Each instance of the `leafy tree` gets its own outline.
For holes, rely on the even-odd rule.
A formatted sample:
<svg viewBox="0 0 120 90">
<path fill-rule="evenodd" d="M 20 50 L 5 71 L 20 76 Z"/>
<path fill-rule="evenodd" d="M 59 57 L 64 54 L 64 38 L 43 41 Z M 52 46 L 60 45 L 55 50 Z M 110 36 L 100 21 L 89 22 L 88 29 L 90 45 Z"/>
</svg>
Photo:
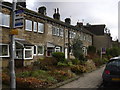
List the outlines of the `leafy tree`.
<svg viewBox="0 0 120 90">
<path fill-rule="evenodd" d="M 75 57 L 75 58 L 81 60 L 79 59 L 83 58 L 83 49 L 82 51 L 83 44 L 81 40 L 80 41 L 80 37 L 75 37 L 72 42 L 72 46 L 73 54 Z"/>
<path fill-rule="evenodd" d="M 120 48 L 116 47 L 114 47 L 106 50 L 108 51 L 106 53 L 108 57 L 109 55 L 115 57 L 120 55 Z"/>
</svg>

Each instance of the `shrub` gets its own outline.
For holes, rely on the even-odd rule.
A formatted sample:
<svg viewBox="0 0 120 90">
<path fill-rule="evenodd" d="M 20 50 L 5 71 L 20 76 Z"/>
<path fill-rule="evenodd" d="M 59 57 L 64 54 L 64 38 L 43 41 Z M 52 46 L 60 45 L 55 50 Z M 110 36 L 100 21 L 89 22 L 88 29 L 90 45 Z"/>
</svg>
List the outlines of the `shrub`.
<svg viewBox="0 0 120 90">
<path fill-rule="evenodd" d="M 18 77 L 27 77 L 31 76 L 31 71 L 26 71 L 24 72 L 22 72 L 15 75 Z"/>
<path fill-rule="evenodd" d="M 51 66 L 57 65 L 57 61 L 58 62 L 55 58 L 52 57 L 48 57 L 50 58 L 44 58 L 43 60 L 39 61 L 40 60 L 36 61 L 33 65 L 35 66 L 33 67 L 37 67 L 37 69 L 47 70 L 51 70 Z"/>
<path fill-rule="evenodd" d="M 5 84 L 9 84 L 10 82 L 10 77 L 7 75 L 9 74 L 4 73 L 0 74 L 1 76 L 2 74 L 2 83 Z"/>
<path fill-rule="evenodd" d="M 48 86 L 48 83 L 46 81 L 40 80 L 36 78 L 32 77 L 28 77 L 24 78 L 16 78 L 17 83 L 17 87 L 24 88 L 44 88 Z"/>
<path fill-rule="evenodd" d="M 95 62 L 94 64 L 93 60 L 90 60 L 89 58 L 89 60 L 85 62 L 86 71 L 88 72 L 92 71 L 96 69 Z"/>
<path fill-rule="evenodd" d="M 19 73 L 18 72 L 17 77 L 22 78 L 32 77 L 36 78 L 40 80 L 46 81 L 50 83 L 56 83 L 57 81 L 57 80 L 53 78 L 55 77 L 50 76 L 47 71 L 41 70 L 35 70 L 37 71 L 25 72 Z"/>
<path fill-rule="evenodd" d="M 58 61 L 57 66 L 67 66 L 69 65 L 64 62 L 59 62 Z"/>
<path fill-rule="evenodd" d="M 52 55 L 59 63 L 59 61 L 63 62 L 65 59 L 65 54 L 61 52 L 53 52 Z"/>
<path fill-rule="evenodd" d="M 71 71 L 77 74 L 80 74 L 86 72 L 86 68 L 84 66 L 80 65 L 75 65 L 71 67 Z"/>
<path fill-rule="evenodd" d="M 105 58 L 100 59 L 102 58 L 96 58 L 92 60 L 94 61 L 96 66 L 98 67 L 102 65 L 103 64 L 104 64 L 109 60 Z"/>
<path fill-rule="evenodd" d="M 70 62 L 68 62 L 68 66 L 73 66 L 73 64 L 70 60 Z"/>
<path fill-rule="evenodd" d="M 49 74 L 55 78 L 58 82 L 64 81 L 74 76 L 71 75 L 71 74 L 62 70 L 56 70 L 53 72 L 49 72 Z"/>
<path fill-rule="evenodd" d="M 116 47 L 111 48 L 106 50 L 106 55 L 109 56 L 115 57 L 120 55 L 120 48 Z"/>
<path fill-rule="evenodd" d="M 87 61 L 87 57 L 86 59 L 83 54 L 80 54 L 79 56 L 79 60 L 82 61 Z"/>
<path fill-rule="evenodd" d="M 89 53 L 96 53 L 96 47 L 92 46 L 89 46 L 87 50 L 89 55 Z"/>
<path fill-rule="evenodd" d="M 71 60 L 74 65 L 76 65 L 80 63 L 80 60 L 76 59 L 73 59 Z"/>
</svg>

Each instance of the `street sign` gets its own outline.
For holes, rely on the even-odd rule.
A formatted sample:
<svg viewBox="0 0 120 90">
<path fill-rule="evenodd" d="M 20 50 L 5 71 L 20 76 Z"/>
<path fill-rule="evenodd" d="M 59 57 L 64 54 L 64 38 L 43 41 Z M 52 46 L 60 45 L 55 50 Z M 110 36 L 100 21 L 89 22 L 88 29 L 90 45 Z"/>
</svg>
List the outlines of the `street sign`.
<svg viewBox="0 0 120 90">
<path fill-rule="evenodd" d="M 23 16 L 24 10 L 20 9 L 22 10 L 16 10 L 15 13 L 15 28 L 22 27 L 23 27 L 24 23 L 24 17 Z"/>
<path fill-rule="evenodd" d="M 106 48 L 102 48 L 101 51 L 102 54 L 106 54 Z"/>
<path fill-rule="evenodd" d="M 10 34 L 14 35 L 18 35 L 18 30 L 16 29 L 12 29 L 10 32 Z"/>
</svg>

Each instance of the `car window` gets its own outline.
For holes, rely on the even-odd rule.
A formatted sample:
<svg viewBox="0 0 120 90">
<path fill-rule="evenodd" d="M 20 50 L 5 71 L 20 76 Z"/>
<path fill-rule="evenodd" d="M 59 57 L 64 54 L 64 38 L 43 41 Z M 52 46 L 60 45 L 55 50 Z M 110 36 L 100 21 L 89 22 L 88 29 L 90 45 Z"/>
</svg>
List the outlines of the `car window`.
<svg viewBox="0 0 120 90">
<path fill-rule="evenodd" d="M 113 59 L 115 60 L 110 60 L 108 64 L 109 65 L 111 65 L 120 66 L 120 60 L 118 59 Z"/>
</svg>

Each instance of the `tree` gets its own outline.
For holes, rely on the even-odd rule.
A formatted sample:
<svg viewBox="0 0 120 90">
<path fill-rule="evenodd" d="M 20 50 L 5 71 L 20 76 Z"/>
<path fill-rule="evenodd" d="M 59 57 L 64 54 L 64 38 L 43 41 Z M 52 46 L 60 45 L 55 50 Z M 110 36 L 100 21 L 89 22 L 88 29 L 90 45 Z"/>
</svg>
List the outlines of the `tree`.
<svg viewBox="0 0 120 90">
<path fill-rule="evenodd" d="M 73 54 L 75 57 L 75 58 L 81 60 L 79 59 L 83 58 L 83 50 L 82 49 L 83 45 L 82 41 L 81 41 L 79 36 L 77 37 L 75 37 L 72 42 L 72 46 Z"/>
<path fill-rule="evenodd" d="M 109 55 L 115 57 L 120 55 L 120 48 L 116 47 L 114 47 L 106 50 L 108 51 L 106 53 L 108 57 Z"/>
</svg>

